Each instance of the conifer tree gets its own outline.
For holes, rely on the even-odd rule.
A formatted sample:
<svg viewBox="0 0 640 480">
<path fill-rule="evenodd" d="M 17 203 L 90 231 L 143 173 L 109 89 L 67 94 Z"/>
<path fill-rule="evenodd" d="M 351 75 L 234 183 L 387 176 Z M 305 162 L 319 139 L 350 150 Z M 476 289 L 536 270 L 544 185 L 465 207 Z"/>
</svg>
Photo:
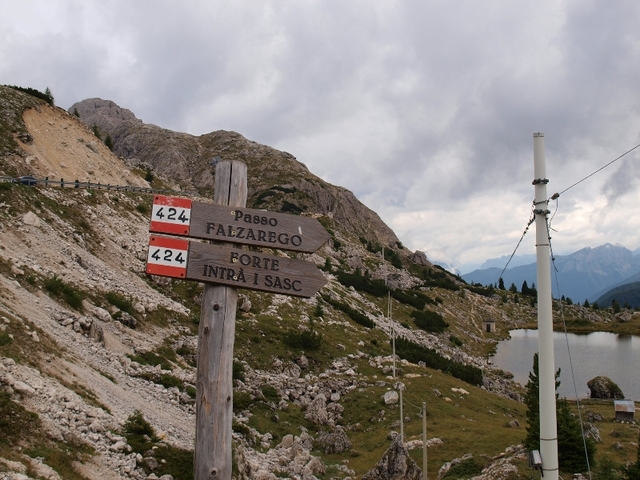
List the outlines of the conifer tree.
<svg viewBox="0 0 640 480">
<path fill-rule="evenodd" d="M 595 451 L 595 442 L 588 437 L 583 441 L 582 432 L 579 421 L 572 415 L 566 399 L 559 399 L 556 392 L 558 455 L 559 466 L 562 471 L 573 472 L 587 472 L 587 458 L 585 454 L 585 444 L 590 467 L 593 463 Z M 529 373 L 529 380 L 526 386 L 525 401 L 527 408 L 526 416 L 527 420 L 527 436 L 524 441 L 524 445 L 529 450 L 539 450 L 540 446 L 539 388 L 538 352 L 533 357 L 533 371 Z M 559 379 L 560 373 L 559 368 L 555 375 L 555 383 L 556 391 L 560 383 Z"/>
</svg>

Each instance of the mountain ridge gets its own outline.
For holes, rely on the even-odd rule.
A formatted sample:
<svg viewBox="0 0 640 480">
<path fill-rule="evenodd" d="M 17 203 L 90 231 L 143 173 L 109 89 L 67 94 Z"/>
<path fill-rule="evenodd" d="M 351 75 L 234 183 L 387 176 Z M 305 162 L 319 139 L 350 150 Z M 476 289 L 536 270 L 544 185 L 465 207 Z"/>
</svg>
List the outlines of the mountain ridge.
<svg viewBox="0 0 640 480">
<path fill-rule="evenodd" d="M 556 282 L 552 280 L 552 291 L 555 298 L 561 295 L 568 297 L 575 301 L 581 302 L 587 299 L 591 301 L 596 300 L 598 296 L 615 285 L 620 285 L 640 273 L 640 257 L 634 256 L 632 251 L 622 246 L 607 243 L 597 247 L 586 247 L 567 255 L 559 255 L 555 257 L 555 264 L 560 291 Z M 503 279 L 506 289 L 513 283 L 519 290 L 525 280 L 529 286 L 537 282 L 536 264 L 532 263 L 509 268 L 503 273 Z M 485 269 L 479 269 L 461 276 L 465 281 L 487 285 L 495 285 L 498 281 L 503 268 L 494 267 Z"/>
<path fill-rule="evenodd" d="M 285 201 L 288 207 L 304 212 L 328 215 L 348 227 L 351 232 L 368 240 L 387 246 L 397 247 L 400 243 L 396 235 L 380 218 L 377 214 L 363 204 L 347 189 L 329 184 L 313 174 L 292 155 L 248 140 L 239 133 L 221 130 L 197 136 L 172 131 L 142 122 L 130 111 L 120 107 L 112 101 L 95 98 L 78 102 L 69 107 L 69 112 L 76 113 L 90 127 L 96 126 L 101 135 L 109 135 L 113 141 L 115 154 L 144 166 L 150 166 L 158 173 L 184 184 L 186 188 L 213 189 L 214 179 L 211 163 L 215 158 L 244 161 L 248 168 L 248 204 L 259 208 L 282 209 Z M 282 175 L 286 171 L 287 181 Z"/>
</svg>

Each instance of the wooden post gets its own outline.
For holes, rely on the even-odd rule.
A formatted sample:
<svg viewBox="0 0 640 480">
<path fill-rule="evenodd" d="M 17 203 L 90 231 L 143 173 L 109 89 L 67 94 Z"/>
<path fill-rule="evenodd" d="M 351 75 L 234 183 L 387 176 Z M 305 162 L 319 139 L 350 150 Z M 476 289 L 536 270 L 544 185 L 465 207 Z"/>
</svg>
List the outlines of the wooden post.
<svg viewBox="0 0 640 480">
<path fill-rule="evenodd" d="M 232 373 L 236 310 L 238 294 L 237 288 L 210 284 L 205 284 L 202 302 L 198 342 L 196 412 L 196 437 L 194 453 L 194 480 L 230 480 L 232 472 L 232 438 L 233 396 Z M 214 200 L 216 204 L 245 207 L 247 195 L 247 165 L 238 161 L 221 161 L 216 166 Z"/>
</svg>

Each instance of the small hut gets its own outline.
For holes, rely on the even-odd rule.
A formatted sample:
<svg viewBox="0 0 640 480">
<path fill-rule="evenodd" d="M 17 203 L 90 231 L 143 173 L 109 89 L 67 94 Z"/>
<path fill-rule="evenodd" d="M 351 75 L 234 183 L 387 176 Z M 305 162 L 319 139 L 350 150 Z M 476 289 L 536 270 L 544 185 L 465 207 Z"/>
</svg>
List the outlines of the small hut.
<svg viewBox="0 0 640 480">
<path fill-rule="evenodd" d="M 486 318 L 488 319 L 483 320 L 483 331 L 489 333 L 495 333 L 496 331 L 496 324 L 495 320 L 491 318 Z"/>
<path fill-rule="evenodd" d="M 624 422 L 634 422 L 635 404 L 633 400 L 614 400 L 615 416 L 615 421 Z"/>
</svg>

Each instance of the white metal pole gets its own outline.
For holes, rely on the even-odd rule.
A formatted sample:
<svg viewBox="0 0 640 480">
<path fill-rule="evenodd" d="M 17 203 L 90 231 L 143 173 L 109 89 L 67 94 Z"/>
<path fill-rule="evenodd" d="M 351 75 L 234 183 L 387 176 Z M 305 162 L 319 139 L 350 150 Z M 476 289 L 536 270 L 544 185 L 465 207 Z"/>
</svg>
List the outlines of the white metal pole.
<svg viewBox="0 0 640 480">
<path fill-rule="evenodd" d="M 427 480 L 427 432 L 426 409 L 426 402 L 422 402 L 423 422 L 423 471 L 422 480 Z"/>
<path fill-rule="evenodd" d="M 388 292 L 389 297 L 388 298 L 389 318 L 391 326 L 392 332 L 392 346 L 393 368 L 393 378 L 396 379 L 396 359 L 395 336 L 395 329 L 394 324 L 392 318 L 392 311 L 390 293 Z"/>
<path fill-rule="evenodd" d="M 535 205 L 534 209 L 536 225 L 537 290 L 538 322 L 539 368 L 540 450 L 542 461 L 542 474 L 545 480 L 557 480 L 559 475 L 556 409 L 555 368 L 553 338 L 553 331 L 549 235 L 547 223 L 547 218 L 549 213 L 548 206 L 544 135 L 540 133 L 534 133 L 534 173 Z"/>
<path fill-rule="evenodd" d="M 403 393 L 404 386 L 400 385 L 399 391 L 400 399 L 400 439 L 402 444 L 404 444 L 404 428 L 403 407 Z"/>
</svg>

